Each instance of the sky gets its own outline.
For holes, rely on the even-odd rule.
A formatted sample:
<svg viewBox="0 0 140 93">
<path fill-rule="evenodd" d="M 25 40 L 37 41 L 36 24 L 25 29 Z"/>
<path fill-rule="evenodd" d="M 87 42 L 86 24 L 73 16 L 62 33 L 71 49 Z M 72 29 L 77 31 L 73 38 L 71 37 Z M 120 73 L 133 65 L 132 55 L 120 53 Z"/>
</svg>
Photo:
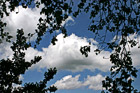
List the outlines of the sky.
<svg viewBox="0 0 140 93">
<path fill-rule="evenodd" d="M 23 80 L 23 84 L 29 82 L 38 82 L 43 79 L 43 75 L 45 71 L 49 68 L 51 68 L 56 67 L 58 71 L 54 78 L 49 83 L 48 81 L 48 86 L 55 85 L 59 89 L 55 92 L 58 93 L 100 93 L 102 89 L 102 83 L 101 83 L 104 79 L 106 75 L 109 75 L 109 70 L 111 66 L 111 64 L 109 60 L 109 57 L 112 52 L 113 51 L 104 50 L 98 55 L 95 54 L 94 50 L 97 49 L 98 41 L 94 40 L 94 34 L 90 31 L 88 31 L 88 26 L 90 22 L 89 18 L 89 14 L 83 13 L 76 18 L 69 16 L 67 20 L 61 25 L 65 24 L 68 32 L 68 36 L 65 38 L 63 38 L 63 33 L 62 35 L 59 31 L 55 32 L 58 34 L 57 38 L 58 40 L 54 46 L 50 43 L 53 36 L 53 34 L 46 33 L 43 37 L 43 39 L 36 49 L 32 48 L 32 47 L 27 50 L 25 58 L 29 61 L 30 60 L 35 56 L 42 56 L 42 60 L 38 63 L 29 68 L 29 70 L 23 75 L 21 75 L 20 79 Z M 34 33 L 37 26 L 38 20 L 42 15 L 40 15 L 40 9 L 36 8 L 30 8 L 24 9 L 20 6 L 18 7 L 17 7 L 15 11 L 11 13 L 9 17 L 4 17 L 3 21 L 7 22 L 7 27 L 4 29 L 9 32 L 10 32 L 11 35 L 16 36 L 16 29 L 18 29 L 23 28 L 24 30 L 25 35 L 27 35 L 30 31 L 30 33 Z M 11 44 L 5 42 L 0 45 L 0 58 L 7 58 L 7 57 L 11 58 L 13 53 L 11 49 L 10 48 Z M 140 51 L 137 47 L 137 46 L 131 49 L 132 53 L 132 60 L 133 58 L 134 65 L 139 71 L 140 65 L 139 61 Z M 80 53 L 80 47 L 82 46 L 89 45 L 88 41 L 92 42 L 91 47 L 91 52 L 89 52 L 88 57 L 86 57 Z M 140 89 L 138 82 L 140 82 L 140 76 L 138 71 L 138 76 L 135 80 L 134 85 L 137 89 Z M 110 41 L 114 38 L 112 37 L 107 37 L 107 40 Z M 36 39 L 36 35 L 30 40 L 33 41 Z M 16 14 L 17 10 L 20 13 Z M 131 36 L 132 39 L 135 36 Z"/>
</svg>

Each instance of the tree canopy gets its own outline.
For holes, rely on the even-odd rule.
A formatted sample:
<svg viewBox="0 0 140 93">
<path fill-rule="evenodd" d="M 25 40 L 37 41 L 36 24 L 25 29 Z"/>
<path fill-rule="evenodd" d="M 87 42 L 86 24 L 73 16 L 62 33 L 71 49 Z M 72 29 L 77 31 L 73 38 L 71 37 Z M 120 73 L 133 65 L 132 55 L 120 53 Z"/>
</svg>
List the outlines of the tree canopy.
<svg viewBox="0 0 140 93">
<path fill-rule="evenodd" d="M 46 85 L 49 80 L 53 78 L 56 73 L 56 69 L 49 69 L 44 75 L 44 80 L 36 83 L 27 83 L 23 86 L 18 88 L 13 88 L 13 84 L 19 84 L 23 83 L 19 79 L 19 74 L 24 74 L 27 69 L 41 60 L 41 56 L 36 56 L 29 62 L 25 62 L 25 54 L 24 50 L 30 47 L 33 47 L 32 43 L 27 40 L 34 35 L 29 33 L 27 38 L 24 35 L 24 29 L 18 29 L 17 32 L 16 41 L 12 41 L 12 37 L 9 33 L 4 31 L 4 28 L 7 24 L 2 21 L 4 16 L 9 16 L 10 13 L 15 10 L 16 7 L 21 6 L 24 8 L 36 6 L 34 7 L 41 8 L 40 15 L 45 15 L 45 17 L 41 17 L 38 21 L 38 27 L 35 31 L 35 34 L 37 34 L 37 38 L 35 42 L 34 49 L 39 44 L 46 32 L 53 33 L 57 30 L 60 30 L 64 35 L 64 39 L 67 35 L 67 30 L 63 24 L 62 26 L 62 22 L 66 20 L 68 16 L 77 17 L 83 12 L 90 14 L 89 18 L 91 21 L 88 29 L 86 30 L 92 31 L 95 37 L 99 41 L 99 47 L 95 51 L 98 55 L 102 50 L 106 48 L 110 49 L 114 52 L 110 56 L 110 60 L 113 65 L 110 69 L 110 76 L 107 76 L 105 80 L 101 83 L 106 90 L 101 92 L 106 92 L 106 91 L 118 93 L 130 93 L 132 92 L 137 93 L 138 91 L 133 87 L 132 83 L 137 76 L 138 71 L 133 65 L 133 61 L 131 57 L 131 52 L 128 47 L 132 48 L 139 44 L 138 40 L 130 38 L 130 35 L 135 35 L 135 38 L 139 38 L 140 24 L 140 7 L 136 1 L 137 0 L 79 0 L 79 3 L 75 5 L 74 0 L 1 0 L 0 3 L 0 43 L 3 43 L 5 39 L 7 43 L 8 42 L 12 44 L 11 48 L 14 53 L 12 59 L 0 59 L 0 91 L 5 93 L 14 92 L 18 92 L 22 91 L 26 93 L 31 92 L 44 93 L 49 91 L 51 92 L 55 92 L 57 88 L 53 86 L 46 89 Z M 88 52 L 90 52 L 90 43 L 89 46 L 83 46 L 79 51 L 88 58 Z M 112 33 L 115 39 L 111 42 L 106 41 L 107 33 Z M 57 39 L 55 34 L 51 42 L 55 46 Z M 76 6 L 76 8 L 73 7 Z M 100 33 L 105 33 L 103 34 Z"/>
</svg>

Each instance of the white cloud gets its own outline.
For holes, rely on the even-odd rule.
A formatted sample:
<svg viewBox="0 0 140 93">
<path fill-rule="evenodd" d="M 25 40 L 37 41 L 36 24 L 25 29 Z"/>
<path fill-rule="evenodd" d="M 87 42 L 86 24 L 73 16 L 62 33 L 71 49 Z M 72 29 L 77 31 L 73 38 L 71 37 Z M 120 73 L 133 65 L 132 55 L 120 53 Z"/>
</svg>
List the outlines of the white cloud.
<svg viewBox="0 0 140 93">
<path fill-rule="evenodd" d="M 57 37 L 58 40 L 55 45 L 50 44 L 48 47 L 49 48 L 43 48 L 43 50 L 41 51 L 35 50 L 37 49 L 29 48 L 26 52 L 26 60 L 31 61 L 29 60 L 35 57 L 33 56 L 42 56 L 42 60 L 38 63 L 32 66 L 30 69 L 36 69 L 41 70 L 39 69 L 46 68 L 55 67 L 59 70 L 63 70 L 76 71 L 82 71 L 85 69 L 93 70 L 98 69 L 102 71 L 107 71 L 109 70 L 111 65 L 109 59 L 109 58 L 110 52 L 106 51 L 102 51 L 101 54 L 97 55 L 96 56 L 94 51 L 97 47 L 96 46 L 97 42 L 92 39 L 91 41 L 96 45 L 91 45 L 91 52 L 90 52 L 88 57 L 86 57 L 80 53 L 80 47 L 86 45 L 88 45 L 88 42 L 86 42 L 90 39 L 83 38 L 77 36 L 73 34 L 65 38 L 64 39 L 62 34 L 59 34 Z M 8 43 L 4 43 L 0 44 L 0 51 L 1 49 L 0 55 L 1 53 L 0 57 L 1 59 L 4 58 L 10 57 L 11 59 L 12 53 L 13 53 L 9 47 L 11 45 Z M 137 68 L 140 68 L 139 59 L 140 53 L 140 49 L 136 47 L 132 47 L 134 48 L 131 48 L 133 63 Z M 103 57 L 108 58 L 108 59 L 103 59 Z"/>
<path fill-rule="evenodd" d="M 0 44 L 0 59 L 4 59 L 11 58 L 11 57 L 13 53 L 11 49 L 10 48 L 11 44 L 6 42 L 4 42 Z"/>
<path fill-rule="evenodd" d="M 84 83 L 85 86 L 89 85 L 89 89 L 98 90 L 102 90 L 102 80 L 106 79 L 101 75 L 99 74 L 95 76 L 90 76 L 88 75 Z"/>
<path fill-rule="evenodd" d="M 32 48 L 28 49 L 27 54 L 27 59 L 32 58 L 32 56 L 38 55 L 42 56 L 42 58 L 41 62 L 38 63 L 32 67 L 32 69 L 35 68 L 39 69 L 43 68 L 47 67 L 45 68 L 55 67 L 59 70 L 64 70 L 77 71 L 81 71 L 85 69 L 88 69 L 93 70 L 98 69 L 104 71 L 108 71 L 110 67 L 111 63 L 110 65 L 109 59 L 103 59 L 103 56 L 108 57 L 109 57 L 110 53 L 111 52 L 106 51 L 102 51 L 101 54 L 97 55 L 96 56 L 94 51 L 97 47 L 95 45 L 91 45 L 91 52 L 90 52 L 88 57 L 86 57 L 80 53 L 80 47 L 83 46 L 88 45 L 88 39 L 79 37 L 73 34 L 65 38 L 64 39 L 62 34 L 59 34 L 57 37 L 58 40 L 55 45 L 50 44 L 48 47 L 49 48 L 43 48 L 43 51 L 39 51 L 35 50 Z M 94 42 L 96 41 L 91 41 Z"/>
<path fill-rule="evenodd" d="M 139 43 L 135 46 L 133 47 L 131 47 L 131 46 L 128 42 L 127 46 L 127 50 L 131 52 L 132 61 L 134 66 L 138 69 L 140 69 L 140 61 L 139 63 L 140 57 L 140 48 L 138 48 L 140 45 L 140 36 L 137 34 L 136 33 L 129 35 L 128 41 L 129 40 L 135 40 L 135 41 Z"/>
<path fill-rule="evenodd" d="M 35 29 L 37 29 L 37 24 L 40 22 L 38 21 L 40 17 L 45 18 L 45 15 L 40 15 L 41 8 L 44 6 L 41 4 L 40 8 L 26 8 L 26 9 L 21 6 L 15 8 L 15 11 L 11 12 L 9 16 L 5 16 L 3 19 L 3 21 L 7 23 L 7 25 L 5 29 L 5 31 L 9 32 L 13 37 L 14 35 L 14 39 L 15 38 L 17 30 L 18 29 L 19 29 L 23 28 L 25 35 L 28 35 L 28 33 L 33 33 L 31 34 L 35 33 Z M 67 21 L 63 21 L 62 24 L 63 25 L 71 25 L 71 23 L 73 23 L 74 21 L 72 17 L 70 16 L 65 20 Z M 34 40 L 36 39 L 36 35 L 34 35 L 34 37 L 30 40 Z M 70 23 L 68 22 L 72 22 Z"/>
<path fill-rule="evenodd" d="M 64 21 L 63 21 L 61 25 L 64 26 L 64 25 L 69 26 L 70 24 L 70 26 L 75 24 L 74 19 L 70 16 Z"/>
<path fill-rule="evenodd" d="M 85 45 L 89 45 L 87 41 L 88 41 L 88 39 L 79 37 L 73 34 L 65 38 L 64 39 L 63 34 L 59 34 L 57 37 L 58 40 L 55 45 L 50 44 L 48 47 L 49 48 L 43 48 L 43 50 L 41 51 L 39 51 L 33 48 L 29 48 L 26 52 L 26 53 L 25 57 L 27 61 L 29 61 L 35 57 L 33 56 L 42 56 L 42 60 L 38 63 L 32 66 L 30 69 L 36 69 L 40 70 L 42 68 L 46 68 L 55 67 L 59 70 L 79 71 L 81 71 L 85 69 L 93 70 L 98 69 L 102 71 L 108 71 L 110 67 L 111 63 L 110 65 L 109 59 L 103 59 L 103 56 L 108 57 L 109 57 L 110 53 L 111 52 L 106 51 L 102 51 L 100 55 L 95 55 L 95 54 L 94 50 L 97 48 L 96 45 L 91 45 L 91 52 L 90 52 L 88 57 L 86 57 L 80 53 L 80 47 Z M 0 55 L 1 60 L 3 58 L 7 58 L 7 57 L 11 58 L 13 53 L 9 46 L 12 44 L 7 43 L 4 43 L 0 44 L 0 51 L 1 49 Z M 90 39 L 93 43 L 97 44 L 97 42 L 92 39 Z"/>
<path fill-rule="evenodd" d="M 23 28 L 24 30 L 25 35 L 27 35 L 29 33 L 34 33 L 36 28 L 37 28 L 38 19 L 41 17 L 40 14 L 40 10 L 36 8 L 27 8 L 25 9 L 20 6 L 18 7 L 16 7 L 15 11 L 11 12 L 9 16 L 5 16 L 2 20 L 7 23 L 7 26 L 3 29 L 6 31 L 10 33 L 10 35 L 12 35 L 15 41 L 15 39 L 17 31 L 17 29 L 19 29 Z M 12 53 L 13 55 L 12 49 L 11 51 L 10 46 L 13 44 L 9 43 L 8 43 L 3 40 L 3 43 L 0 44 L 0 57 L 1 59 L 12 58 Z M 37 37 L 34 37 L 30 40 L 33 40 Z M 17 14 L 15 13 L 18 12 Z"/>
<path fill-rule="evenodd" d="M 89 89 L 98 90 L 102 90 L 102 80 L 103 80 L 106 78 L 99 74 L 95 76 L 90 76 L 88 75 L 86 79 L 84 81 L 80 81 L 79 79 L 80 75 L 76 75 L 75 77 L 72 77 L 72 75 L 69 75 L 64 77 L 60 80 L 56 81 L 56 83 L 54 85 L 59 89 L 75 89 L 85 87 L 89 86 L 88 87 Z"/>
<path fill-rule="evenodd" d="M 31 8 L 33 9 L 29 8 L 22 8 L 22 6 L 20 6 L 16 8 L 15 11 L 11 12 L 9 16 L 4 18 L 3 20 L 7 23 L 7 27 L 4 29 L 12 35 L 12 36 L 16 36 L 17 29 L 19 29 L 23 28 L 24 30 L 25 35 L 27 35 L 29 33 L 34 33 L 36 28 L 37 28 L 38 19 L 41 17 L 40 13 L 40 9 L 38 8 Z M 19 13 L 16 13 L 17 12 Z M 35 40 L 35 37 L 34 38 Z"/>
<path fill-rule="evenodd" d="M 94 50 L 98 47 L 96 46 L 97 42 L 96 41 L 90 38 L 91 39 L 83 38 L 79 37 L 73 34 L 65 38 L 64 39 L 62 34 L 59 34 L 57 37 L 58 41 L 57 41 L 55 46 L 54 47 L 51 43 L 48 47 L 49 48 L 43 48 L 42 47 L 43 51 L 39 51 L 35 49 L 31 48 L 29 48 L 26 55 L 26 59 L 29 60 L 38 55 L 42 56 L 42 61 L 35 65 L 30 69 L 39 69 L 44 68 L 57 67 L 58 70 L 64 70 L 77 71 L 81 71 L 85 69 L 93 70 L 98 69 L 102 71 L 108 71 L 111 65 L 109 59 L 109 58 L 110 52 L 106 51 L 102 51 L 99 55 L 95 55 L 95 54 Z M 4 20 L 8 23 L 6 28 L 4 29 L 9 32 L 13 35 L 15 36 L 16 34 L 16 29 L 21 28 L 23 28 L 25 32 L 26 35 L 29 33 L 27 32 L 34 33 L 35 29 L 37 26 L 38 20 L 40 16 L 40 10 L 36 8 L 30 9 L 32 8 L 29 8 L 25 9 L 20 6 L 19 7 L 15 9 L 18 9 L 19 13 L 17 14 L 14 12 L 11 13 L 10 16 L 3 19 Z M 1 49 L 0 55 L 1 60 L 3 58 L 11 57 L 13 52 L 11 51 L 10 46 L 12 44 L 7 43 L 3 42 L 5 43 L 0 44 L 0 51 Z M 91 52 L 90 52 L 88 57 L 87 58 L 83 56 L 80 52 L 80 47 L 86 45 L 88 45 L 88 42 L 89 40 L 96 45 L 91 45 Z M 134 61 L 134 66 L 140 67 L 139 60 L 140 52 L 139 54 L 139 49 L 136 47 L 135 47 L 131 49 L 132 53 L 132 58 Z M 69 24 L 69 20 L 71 20 L 73 22 L 75 21 L 71 18 L 73 17 L 68 17 L 68 19 L 62 24 Z M 103 59 L 104 56 L 108 58 L 108 59 Z"/>
<path fill-rule="evenodd" d="M 129 35 L 128 41 L 129 40 L 134 40 L 138 42 L 139 43 L 135 46 L 133 47 L 132 48 L 130 44 L 128 44 L 127 49 L 130 50 L 133 64 L 136 68 L 140 69 L 140 61 L 139 63 L 140 57 L 140 48 L 138 48 L 140 45 L 140 36 L 137 34 L 136 33 Z"/>
<path fill-rule="evenodd" d="M 73 75 L 69 75 L 62 78 L 62 79 L 57 81 L 54 85 L 57 86 L 58 89 L 73 89 L 80 88 L 82 86 L 82 82 L 80 81 L 79 80 L 80 75 L 78 75 L 74 77 L 71 76 Z"/>
<path fill-rule="evenodd" d="M 136 68 L 140 69 L 140 61 L 139 63 L 140 57 L 140 48 L 138 48 L 138 44 L 136 47 L 131 48 L 131 55 L 133 64 Z"/>
</svg>

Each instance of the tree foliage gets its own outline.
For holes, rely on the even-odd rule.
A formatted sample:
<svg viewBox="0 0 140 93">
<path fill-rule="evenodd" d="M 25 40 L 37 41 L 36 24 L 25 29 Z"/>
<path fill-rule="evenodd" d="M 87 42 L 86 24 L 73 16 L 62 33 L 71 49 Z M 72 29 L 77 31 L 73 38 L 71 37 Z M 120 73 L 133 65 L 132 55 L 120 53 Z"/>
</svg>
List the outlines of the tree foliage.
<svg viewBox="0 0 140 93">
<path fill-rule="evenodd" d="M 89 0 L 81 0 L 81 1 L 78 5 L 78 9 L 74 14 L 75 17 L 77 17 L 82 11 L 90 13 L 91 24 L 90 24 L 88 29 L 94 33 L 95 34 L 95 38 L 98 37 L 100 42 L 100 46 L 98 50 L 97 48 L 98 51 L 94 51 L 100 53 L 103 47 L 102 46 L 102 44 L 106 44 L 108 48 L 109 48 L 114 51 L 110 56 L 110 60 L 113 65 L 110 70 L 111 74 L 111 75 L 106 77 L 106 78 L 103 82 L 103 86 L 107 91 L 115 93 L 124 93 L 139 92 L 133 87 L 132 82 L 135 80 L 132 78 L 136 78 L 137 76 L 137 74 L 136 74 L 138 70 L 134 67 L 132 63 L 131 52 L 127 47 L 131 47 L 131 48 L 137 45 L 138 43 L 139 42 L 135 40 L 135 38 L 131 39 L 128 36 L 136 34 L 136 38 L 137 38 L 138 38 L 140 29 L 140 5 L 139 7 L 135 0 Z M 115 38 L 112 42 L 106 42 L 107 32 L 111 32 Z M 102 31 L 106 32 L 105 33 L 105 34 L 101 36 Z M 121 37 L 120 41 L 118 43 L 119 38 L 117 37 Z M 86 53 L 88 51 L 85 51 L 85 55 Z"/>
<path fill-rule="evenodd" d="M 3 22 L 2 18 L 5 16 L 9 16 L 10 12 L 14 11 L 17 6 L 22 5 L 23 8 L 27 8 L 32 2 L 32 0 L 1 0 L 0 3 L 0 32 L 1 30 L 0 39 L 0 43 L 5 42 L 4 40 L 8 41 L 6 42 L 11 42 L 12 44 L 11 48 L 14 53 L 12 58 L 2 59 L 0 61 L 0 92 L 3 93 L 41 93 L 54 92 L 58 89 L 54 86 L 47 87 L 46 84 L 53 78 L 57 71 L 56 68 L 51 68 L 44 74 L 44 78 L 42 81 L 34 83 L 33 82 L 29 83 L 25 83 L 24 86 L 14 87 L 14 85 L 21 85 L 22 83 L 23 82 L 19 79 L 20 77 L 20 75 L 24 74 L 26 70 L 34 64 L 35 64 L 41 60 L 41 56 L 36 56 L 30 61 L 29 62 L 25 60 L 25 50 L 27 50 L 30 46 L 31 48 L 31 43 L 26 41 L 32 36 L 29 32 L 28 37 L 24 37 L 24 33 L 23 29 L 19 29 L 17 30 L 16 41 L 9 40 L 13 37 L 11 36 L 10 36 L 9 32 L 4 32 L 4 27 L 6 27 L 6 23 Z M 42 33 L 41 31 L 40 33 Z"/>
<path fill-rule="evenodd" d="M 56 73 L 56 68 L 52 69 L 50 69 L 44 74 L 44 78 L 43 81 L 38 82 L 34 83 L 27 83 L 22 87 L 14 88 L 13 84 L 14 85 L 19 85 L 23 83 L 21 82 L 23 81 L 19 80 L 20 75 L 25 73 L 26 70 L 34 64 L 35 64 L 41 60 L 41 56 L 36 56 L 29 62 L 25 60 L 25 53 L 24 51 L 28 49 L 31 45 L 30 43 L 27 43 L 27 37 L 24 36 L 24 34 L 23 29 L 17 31 L 17 38 L 16 40 L 11 47 L 11 48 L 13 51 L 14 52 L 13 57 L 12 59 L 2 59 L 0 62 L 0 92 L 5 93 L 11 93 L 11 92 L 15 93 L 19 93 L 23 92 L 28 93 L 45 93 L 49 91 L 51 92 L 55 92 L 57 89 L 56 87 L 52 86 L 46 89 L 46 85 L 49 80 L 53 78 L 53 77 Z"/>
<path fill-rule="evenodd" d="M 3 39 L 6 39 L 9 43 L 12 37 L 8 32 L 4 32 L 4 28 L 7 24 L 2 21 L 3 16 L 9 16 L 10 12 L 14 11 L 16 7 L 20 5 L 24 8 L 28 8 L 31 4 L 35 4 L 35 8 L 36 7 L 40 8 L 40 5 L 44 5 L 41 8 L 40 14 L 45 16 L 45 18 L 40 17 L 37 30 L 36 31 L 37 36 L 35 48 L 36 48 L 36 45 L 40 44 L 42 37 L 46 32 L 53 33 L 57 30 L 59 30 L 67 37 L 67 32 L 66 28 L 61 23 L 66 20 L 69 15 L 76 17 L 83 12 L 87 12 L 90 16 L 91 21 L 88 30 L 92 31 L 95 35 L 95 39 L 99 41 L 99 48 L 94 51 L 98 54 L 106 47 L 114 52 L 110 56 L 110 60 L 113 65 L 110 70 L 111 74 L 103 81 L 103 86 L 107 91 L 115 93 L 125 93 L 138 92 L 132 85 L 133 79 L 137 77 L 137 69 L 133 66 L 133 62 L 131 56 L 131 52 L 127 47 L 133 47 L 137 46 L 138 42 L 134 39 L 129 39 L 130 35 L 136 35 L 136 38 L 138 38 L 140 29 L 140 7 L 136 1 L 137 0 L 79 0 L 79 5 L 74 5 L 74 0 L 36 0 L 38 1 L 30 0 L 0 0 L 0 32 L 1 30 L 0 37 L 0 43 L 2 43 Z M 1 91 L 8 91 L 8 92 L 13 90 L 12 83 L 21 84 L 21 81 L 19 81 L 19 75 L 24 73 L 31 65 L 36 63 L 40 61 L 41 57 L 37 56 L 30 62 L 25 62 L 25 55 L 24 50 L 27 50 L 27 48 L 31 47 L 31 43 L 26 41 L 28 37 L 25 37 L 22 29 L 17 31 L 17 39 L 11 47 L 14 53 L 12 59 L 2 59 L 0 63 L 0 85 Z M 39 90 L 43 92 L 49 91 L 53 92 L 57 89 L 55 87 L 51 87 L 46 89 L 46 84 L 53 76 L 56 72 L 56 69 L 50 69 L 44 75 L 44 80 L 37 83 L 29 83 L 22 87 L 14 90 L 14 92 L 22 91 L 27 92 L 34 92 Z M 82 54 L 88 57 L 88 52 L 90 52 L 90 46 L 83 46 L 80 50 Z M 112 37 L 115 37 L 113 41 L 111 42 L 106 41 L 108 33 L 112 33 Z M 57 39 L 55 35 L 52 40 L 52 44 L 55 46 Z M 76 11 L 74 10 L 73 6 L 77 6 Z M 31 37 L 35 34 L 29 34 L 29 37 Z M 17 69 L 21 69 L 20 71 Z"/>
</svg>

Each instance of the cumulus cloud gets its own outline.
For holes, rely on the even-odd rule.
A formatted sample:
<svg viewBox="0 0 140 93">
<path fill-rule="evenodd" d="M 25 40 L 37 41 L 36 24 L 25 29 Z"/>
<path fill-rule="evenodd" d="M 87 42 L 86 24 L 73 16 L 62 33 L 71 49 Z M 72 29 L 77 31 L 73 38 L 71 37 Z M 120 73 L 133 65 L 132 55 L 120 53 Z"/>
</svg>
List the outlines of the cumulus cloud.
<svg viewBox="0 0 140 93">
<path fill-rule="evenodd" d="M 5 29 L 5 31 L 9 32 L 11 35 L 15 37 L 16 35 L 17 29 L 19 29 L 23 28 L 25 35 L 28 35 L 28 33 L 33 33 L 31 34 L 35 33 L 35 29 L 37 29 L 37 24 L 40 22 L 38 21 L 40 17 L 45 18 L 45 15 L 40 15 L 40 11 L 43 6 L 42 4 L 40 7 L 41 8 L 26 8 L 26 9 L 21 6 L 16 7 L 15 11 L 11 12 L 9 16 L 5 16 L 3 19 L 3 21 L 7 23 L 7 25 Z M 62 25 L 71 25 L 74 21 L 72 17 L 70 15 L 66 20 L 62 22 Z M 30 40 L 34 40 L 36 39 L 36 35 L 34 35 L 34 37 Z"/>
<path fill-rule="evenodd" d="M 36 28 L 37 28 L 38 19 L 41 17 L 40 13 L 40 9 L 38 8 L 22 8 L 22 6 L 20 6 L 16 8 L 15 11 L 11 12 L 9 16 L 4 18 L 3 21 L 7 23 L 7 25 L 5 29 L 5 31 L 9 32 L 12 36 L 16 36 L 17 29 L 19 29 L 23 28 L 24 30 L 25 35 L 27 35 L 29 33 L 34 33 Z M 17 12 L 19 13 L 16 13 Z"/>
<path fill-rule="evenodd" d="M 11 12 L 9 16 L 5 16 L 2 20 L 7 23 L 7 25 L 4 29 L 5 31 L 11 33 L 9 34 L 13 36 L 13 40 L 15 40 L 17 32 L 17 29 L 19 29 L 23 28 L 24 30 L 25 35 L 27 36 L 28 33 L 34 33 L 36 28 L 37 28 L 38 19 L 41 17 L 40 14 L 40 9 L 36 8 L 26 8 L 26 9 L 21 7 L 21 6 L 17 7 L 16 7 L 15 11 Z M 6 43 L 8 42 L 2 41 L 4 42 L 0 44 L 0 58 L 2 59 L 11 58 L 13 53 L 11 49 L 10 48 L 11 44 L 12 45 L 11 43 Z M 37 37 L 35 36 L 30 40 L 33 40 Z"/>
<path fill-rule="evenodd" d="M 11 44 L 6 42 L 4 42 L 0 44 L 0 59 L 4 59 L 11 58 L 13 53 L 11 49 L 10 48 Z"/>
<path fill-rule="evenodd" d="M 100 90 L 102 90 L 102 80 L 104 80 L 106 78 L 101 75 L 99 74 L 95 76 L 89 76 L 89 74 L 85 80 L 84 84 L 82 85 L 87 86 L 89 85 L 89 89 Z"/>
<path fill-rule="evenodd" d="M 55 45 L 50 44 L 48 47 L 49 48 L 43 48 L 43 50 L 41 51 L 34 50 L 33 48 L 28 49 L 26 54 L 27 54 L 26 58 L 28 59 L 33 57 L 32 56 L 38 55 L 42 56 L 42 58 L 41 62 L 38 63 L 31 68 L 37 69 L 55 67 L 59 70 L 64 70 L 77 71 L 81 71 L 85 69 L 93 70 L 98 69 L 102 71 L 108 71 L 111 65 L 109 61 L 109 59 L 103 59 L 104 56 L 109 58 L 110 52 L 106 51 L 102 51 L 101 54 L 97 55 L 96 55 L 94 51 L 97 47 L 96 45 L 91 45 L 91 52 L 90 52 L 88 57 L 83 56 L 80 51 L 81 46 L 89 45 L 88 43 L 88 39 L 79 37 L 74 34 L 71 35 L 65 38 L 63 38 L 63 34 L 59 34 L 57 37 L 58 40 Z M 97 43 L 97 42 L 92 40 L 92 42 Z"/>
<path fill-rule="evenodd" d="M 78 71 L 83 71 L 84 69 L 88 69 L 93 71 L 96 69 L 103 71 L 108 71 L 110 68 L 111 64 L 109 59 L 110 53 L 111 52 L 106 51 L 102 51 L 99 55 L 95 55 L 95 54 L 94 50 L 98 47 L 95 45 L 99 43 L 92 39 L 83 38 L 79 37 L 74 34 L 71 35 L 65 38 L 63 38 L 63 34 L 59 34 L 57 37 L 58 40 L 55 45 L 50 44 L 47 48 L 42 48 L 42 51 L 38 51 L 38 50 L 33 48 L 29 48 L 26 52 L 26 56 L 25 54 L 26 60 L 30 61 L 35 56 L 42 56 L 42 60 L 38 63 L 32 66 L 30 69 L 36 69 L 41 70 L 39 69 L 46 68 L 55 67 L 59 70 L 67 70 L 75 72 Z M 7 47 L 11 45 L 7 43 L 2 43 L 0 46 L 0 51 L 1 49 L 0 55 L 1 60 L 3 58 L 11 57 L 12 53 L 13 53 L 9 47 Z M 135 47 L 134 46 L 131 50 L 132 54 L 131 57 L 132 55 L 133 64 L 138 68 L 140 68 L 139 59 L 140 54 L 139 51 L 140 51 L 139 48 Z M 86 45 L 88 45 L 88 40 L 92 41 L 93 45 L 91 45 L 91 52 L 90 52 L 88 57 L 83 56 L 80 52 L 80 47 Z M 104 57 L 108 59 L 106 59 L 102 58 Z"/>
<path fill-rule="evenodd" d="M 80 75 L 76 75 L 75 77 L 72 77 L 72 75 L 69 75 L 64 77 L 60 80 L 56 81 L 56 83 L 54 85 L 59 89 L 75 89 L 84 87 L 88 87 L 89 89 L 98 90 L 102 90 L 102 82 L 101 84 L 102 80 L 103 80 L 106 78 L 101 75 L 99 74 L 95 76 L 89 76 L 88 74 L 87 79 L 86 77 L 84 81 L 80 81 L 79 79 Z"/>
<path fill-rule="evenodd" d="M 65 38 L 64 39 L 62 34 L 59 34 L 57 37 L 58 41 L 57 41 L 55 46 L 54 47 L 51 43 L 47 48 L 42 48 L 42 51 L 39 51 L 35 49 L 31 48 L 29 48 L 26 52 L 26 60 L 29 60 L 33 58 L 38 55 L 41 56 L 42 56 L 42 60 L 31 68 L 32 69 L 39 69 L 44 68 L 57 67 L 58 70 L 64 70 L 77 71 L 81 71 L 85 69 L 93 70 L 98 69 L 102 71 L 108 71 L 111 65 L 109 60 L 110 52 L 108 51 L 102 51 L 99 55 L 95 55 L 95 54 L 94 50 L 98 47 L 95 45 L 99 43 L 96 41 L 90 38 L 91 39 L 83 38 L 79 37 L 74 34 L 71 35 Z M 3 19 L 6 23 L 7 21 L 7 27 L 4 29 L 14 36 L 16 35 L 16 29 L 21 28 L 23 28 L 26 36 L 29 33 L 27 32 L 34 33 L 35 29 L 37 26 L 38 20 L 40 17 L 40 10 L 36 8 L 30 9 L 32 8 L 29 8 L 25 9 L 20 6 L 16 8 L 19 12 L 17 15 L 16 12 L 12 12 L 9 17 L 6 17 Z M 1 49 L 0 55 L 1 60 L 3 58 L 11 57 L 13 52 L 12 52 L 10 48 L 11 44 L 5 42 L 1 44 L 0 45 L 0 51 Z M 136 66 L 140 67 L 139 60 L 139 55 L 140 57 L 139 50 L 137 47 L 135 47 L 131 49 L 132 54 L 132 58 L 134 62 L 134 66 Z M 91 44 L 91 52 L 90 52 L 88 57 L 83 56 L 80 52 L 81 45 L 82 46 L 88 45 L 88 43 L 89 39 L 93 44 L 92 46 Z M 63 21 L 62 25 L 67 24 L 69 25 L 69 21 L 70 19 L 73 23 L 75 21 L 71 18 L 73 17 L 68 17 L 68 18 L 64 23 Z M 107 58 L 109 59 L 103 59 L 103 57 Z"/>
<path fill-rule="evenodd" d="M 79 88 L 83 86 L 81 81 L 79 81 L 79 79 L 80 75 L 78 75 L 74 77 L 71 76 L 73 75 L 69 75 L 62 78 L 62 79 L 57 81 L 54 85 L 57 86 L 58 89 L 74 89 Z"/>
<path fill-rule="evenodd" d="M 96 56 L 94 50 L 98 47 L 96 46 L 97 42 L 96 41 L 92 39 L 88 39 L 79 37 L 74 34 L 71 35 L 65 38 L 64 39 L 63 34 L 59 34 L 57 37 L 58 40 L 55 45 L 50 44 L 47 48 L 42 48 L 42 51 L 38 51 L 38 50 L 33 48 L 29 48 L 26 52 L 26 53 L 25 57 L 27 61 L 29 61 L 36 56 L 42 56 L 42 60 L 38 63 L 32 66 L 30 69 L 36 69 L 41 70 L 39 69 L 46 68 L 55 67 L 59 70 L 79 71 L 81 71 L 85 69 L 93 70 L 98 69 L 102 71 L 108 71 L 111 65 L 109 61 L 109 59 L 103 59 L 104 56 L 109 58 L 110 52 L 106 51 L 102 51 L 101 54 L 97 55 Z M 13 53 L 9 46 L 12 44 L 6 43 L 2 43 L 0 46 L 1 53 L 0 58 L 7 58 L 7 57 L 11 58 Z M 88 57 L 83 56 L 80 51 L 81 46 L 89 45 L 88 41 L 90 40 L 90 41 L 96 45 L 91 45 L 91 52 L 90 52 Z"/>
<path fill-rule="evenodd" d="M 131 49 L 131 55 L 133 63 L 133 64 L 136 68 L 140 69 L 140 61 L 139 63 L 140 57 L 140 48 L 138 48 L 138 45 L 132 48 Z"/>
</svg>

